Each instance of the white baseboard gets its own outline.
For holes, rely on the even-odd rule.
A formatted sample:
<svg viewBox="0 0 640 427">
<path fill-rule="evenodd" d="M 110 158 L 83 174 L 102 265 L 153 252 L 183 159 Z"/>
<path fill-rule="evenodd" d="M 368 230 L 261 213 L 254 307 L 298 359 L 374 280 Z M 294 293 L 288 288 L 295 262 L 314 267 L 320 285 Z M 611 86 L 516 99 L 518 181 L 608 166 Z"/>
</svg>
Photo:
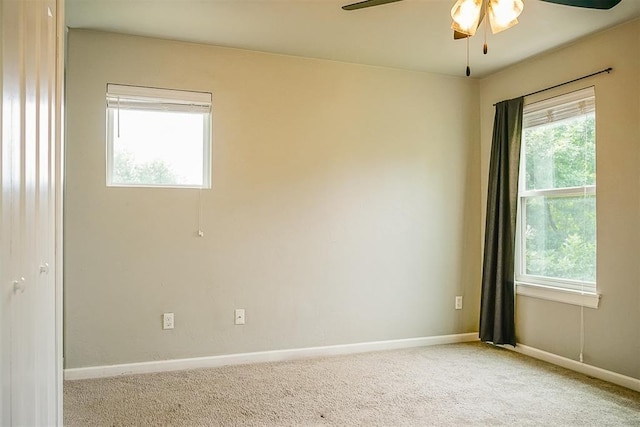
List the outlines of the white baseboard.
<svg viewBox="0 0 640 427">
<path fill-rule="evenodd" d="M 149 373 L 204 368 L 209 368 L 232 365 L 281 361 L 350 354 L 436 345 L 476 341 L 479 339 L 477 332 L 470 333 L 427 337 L 393 340 L 328 346 L 269 351 L 224 355 L 192 358 L 155 361 L 91 367 L 64 369 L 64 380 L 72 380 L 111 377 L 120 375 Z"/>
<path fill-rule="evenodd" d="M 509 349 L 528 356 L 581 373 L 586 375 L 606 381 L 640 392 L 640 379 L 630 377 L 600 368 L 567 358 L 528 346 L 519 344 L 514 348 Z"/>
</svg>

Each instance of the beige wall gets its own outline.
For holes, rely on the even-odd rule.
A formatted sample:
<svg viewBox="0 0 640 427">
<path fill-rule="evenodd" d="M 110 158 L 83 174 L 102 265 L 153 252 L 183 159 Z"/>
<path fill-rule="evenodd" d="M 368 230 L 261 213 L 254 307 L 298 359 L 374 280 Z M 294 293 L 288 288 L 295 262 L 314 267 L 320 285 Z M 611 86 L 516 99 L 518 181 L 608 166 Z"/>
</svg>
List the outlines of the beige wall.
<svg viewBox="0 0 640 427">
<path fill-rule="evenodd" d="M 477 330 L 480 252 L 479 195 L 479 127 L 477 82 L 466 79 L 120 35 L 71 30 L 68 47 L 68 123 L 65 222 L 65 362 L 66 368 L 472 332 Z M 214 107 L 213 189 L 202 192 L 205 238 L 196 238 L 198 190 L 105 188 L 105 86 L 108 82 L 213 92 Z M 161 331 L 161 312 L 175 312 L 175 330 Z M 233 326 L 233 309 L 246 308 L 247 325 Z M 454 311 L 454 295 L 465 295 L 465 310 Z"/>
<path fill-rule="evenodd" d="M 586 363 L 640 379 L 640 264 L 638 257 L 640 248 L 640 22 L 636 21 L 590 37 L 562 49 L 531 59 L 480 81 L 481 138 L 482 216 L 484 210 L 493 116 L 493 103 L 531 92 L 612 66 L 614 71 L 609 75 L 602 75 L 533 97 L 526 101 L 533 101 L 593 84 L 596 90 L 597 174 L 597 233 L 598 243 L 597 286 L 602 297 L 599 309 L 585 309 L 584 319 L 585 349 L 584 355 Z M 580 307 L 525 297 L 517 297 L 517 338 L 520 343 L 578 360 L 580 343 Z"/>
</svg>

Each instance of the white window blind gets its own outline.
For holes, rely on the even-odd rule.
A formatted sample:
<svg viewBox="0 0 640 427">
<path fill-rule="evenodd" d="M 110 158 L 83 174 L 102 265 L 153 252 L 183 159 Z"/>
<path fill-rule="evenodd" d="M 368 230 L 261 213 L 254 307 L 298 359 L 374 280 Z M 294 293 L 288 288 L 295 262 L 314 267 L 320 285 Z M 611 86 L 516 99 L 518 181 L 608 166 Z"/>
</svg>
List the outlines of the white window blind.
<svg viewBox="0 0 640 427">
<path fill-rule="evenodd" d="M 211 93 L 186 91 L 132 86 L 112 84 L 108 84 L 106 100 L 108 108 L 116 109 L 141 110 L 153 111 L 152 110 L 181 112 L 204 113 L 208 113 L 211 111 L 212 99 Z"/>
<path fill-rule="evenodd" d="M 556 97 L 530 104 L 525 107 L 525 112 L 523 116 L 523 128 L 532 128 L 538 126 L 562 121 L 582 115 L 591 113 L 595 111 L 595 93 L 593 87 L 589 87 Z"/>
</svg>

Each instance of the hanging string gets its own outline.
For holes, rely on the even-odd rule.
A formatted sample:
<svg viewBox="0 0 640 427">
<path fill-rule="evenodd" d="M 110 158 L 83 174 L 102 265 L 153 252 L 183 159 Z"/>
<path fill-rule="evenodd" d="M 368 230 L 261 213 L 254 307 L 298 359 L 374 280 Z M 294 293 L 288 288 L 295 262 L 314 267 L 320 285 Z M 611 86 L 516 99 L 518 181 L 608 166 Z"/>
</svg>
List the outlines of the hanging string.
<svg viewBox="0 0 640 427">
<path fill-rule="evenodd" d="M 587 162 L 587 150 L 583 148 L 583 190 L 582 233 L 583 237 L 586 236 L 586 216 L 585 212 L 587 200 L 588 169 Z M 581 298 L 580 311 L 580 348 L 579 359 L 580 363 L 584 363 L 585 330 L 584 317 L 584 303 Z M 587 116 L 584 111 L 584 102 L 582 102 L 580 106 L 583 117 L 582 124 L 583 140 L 583 144 L 587 144 Z M 585 278 L 583 277 L 581 281 L 581 294 L 584 299 L 584 282 Z"/>
<path fill-rule="evenodd" d="M 117 102 L 117 137 L 120 138 L 120 98 L 118 95 Z"/>
<path fill-rule="evenodd" d="M 487 33 L 488 19 L 486 15 L 484 18 L 484 37 L 483 54 L 485 54 L 485 56 L 488 52 L 487 35 Z"/>
<path fill-rule="evenodd" d="M 468 36 L 466 37 L 467 45 L 467 51 L 466 70 L 466 75 L 467 77 L 471 75 L 471 72 L 469 64 L 470 63 L 469 59 L 470 43 L 470 36 Z"/>
<path fill-rule="evenodd" d="M 202 202 L 202 188 L 201 186 L 198 190 L 198 231 L 197 233 L 198 237 L 204 237 L 204 232 L 202 229 L 202 209 L 203 211 Z"/>
<path fill-rule="evenodd" d="M 580 363 L 584 363 L 584 306 L 585 305 L 581 304 L 580 309 L 580 317 L 581 315 L 580 324 L 580 350 L 579 359 Z"/>
<path fill-rule="evenodd" d="M 580 347 L 579 358 L 580 364 L 584 362 L 585 331 L 584 318 L 584 277 L 581 282 L 581 292 L 580 317 Z M 585 206 L 583 206 L 583 236 L 585 235 L 586 227 L 586 216 L 584 212 Z M 586 205 L 586 184 L 583 187 L 583 203 Z M 586 161 L 585 163 L 585 170 L 586 168 Z"/>
</svg>

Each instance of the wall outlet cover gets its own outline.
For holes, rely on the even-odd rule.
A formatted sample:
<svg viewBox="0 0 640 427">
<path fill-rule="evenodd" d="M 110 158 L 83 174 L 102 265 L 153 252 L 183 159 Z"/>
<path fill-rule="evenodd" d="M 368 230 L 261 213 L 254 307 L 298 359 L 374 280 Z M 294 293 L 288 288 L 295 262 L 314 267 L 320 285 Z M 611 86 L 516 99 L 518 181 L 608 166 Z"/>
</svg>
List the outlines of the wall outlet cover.
<svg viewBox="0 0 640 427">
<path fill-rule="evenodd" d="M 165 330 L 174 328 L 174 313 L 163 313 L 163 329 Z"/>
<path fill-rule="evenodd" d="M 243 309 L 236 309 L 235 312 L 235 324 L 238 325 L 244 325 L 245 323 L 245 310 Z"/>
</svg>

